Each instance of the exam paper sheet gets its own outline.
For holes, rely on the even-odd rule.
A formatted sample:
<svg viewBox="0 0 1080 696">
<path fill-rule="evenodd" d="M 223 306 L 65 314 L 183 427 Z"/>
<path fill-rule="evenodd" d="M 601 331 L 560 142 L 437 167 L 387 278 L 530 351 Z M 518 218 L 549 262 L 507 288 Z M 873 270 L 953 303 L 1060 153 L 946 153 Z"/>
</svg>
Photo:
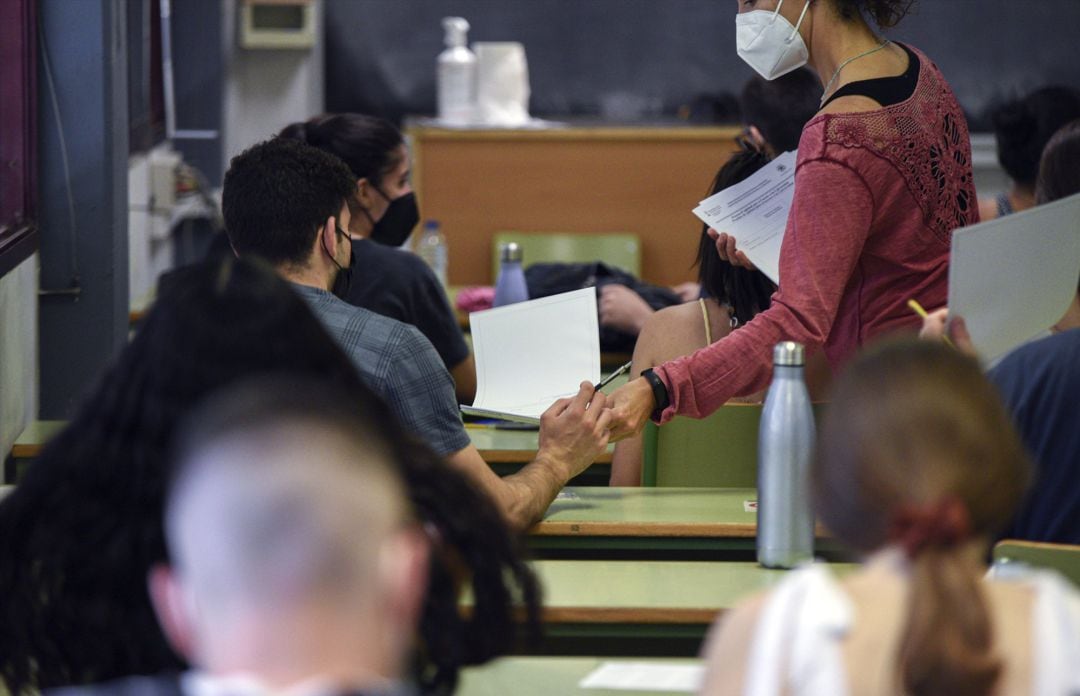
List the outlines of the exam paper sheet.
<svg viewBox="0 0 1080 696">
<path fill-rule="evenodd" d="M 1076 293 L 1080 269 L 1080 193 L 1067 198 L 984 223 L 957 230 L 953 233 L 949 274 L 949 293 L 948 304 L 950 315 L 962 317 L 979 354 L 990 365 L 1017 346 L 1043 334 L 1063 316 Z"/>
<path fill-rule="evenodd" d="M 581 381 L 598 382 L 601 374 L 596 292 L 593 287 L 470 314 L 470 321 L 477 376 L 476 396 L 471 407 L 463 406 L 462 411 L 468 414 L 538 423 L 541 414 L 557 399 L 577 394 Z"/>
<path fill-rule="evenodd" d="M 673 665 L 661 663 L 641 662 L 604 662 L 580 682 L 579 686 L 584 689 L 610 689 L 634 691 L 659 691 L 695 693 L 703 683 L 704 666 L 695 664 L 687 665 Z"/>
<path fill-rule="evenodd" d="M 692 212 L 710 227 L 734 237 L 739 250 L 746 254 L 752 263 L 779 286 L 779 260 L 781 246 L 793 198 L 796 151 L 781 154 L 747 179 L 707 198 Z"/>
</svg>

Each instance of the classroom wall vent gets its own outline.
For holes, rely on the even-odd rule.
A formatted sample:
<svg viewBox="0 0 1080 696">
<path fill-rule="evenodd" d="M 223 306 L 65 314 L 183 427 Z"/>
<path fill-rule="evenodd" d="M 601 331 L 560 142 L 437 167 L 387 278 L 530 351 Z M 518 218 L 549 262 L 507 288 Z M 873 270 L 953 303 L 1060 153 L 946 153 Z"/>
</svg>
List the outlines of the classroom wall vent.
<svg viewBox="0 0 1080 696">
<path fill-rule="evenodd" d="M 242 0 L 240 5 L 239 38 L 240 46 L 245 49 L 309 49 L 315 46 L 315 11 L 314 0 Z"/>
</svg>

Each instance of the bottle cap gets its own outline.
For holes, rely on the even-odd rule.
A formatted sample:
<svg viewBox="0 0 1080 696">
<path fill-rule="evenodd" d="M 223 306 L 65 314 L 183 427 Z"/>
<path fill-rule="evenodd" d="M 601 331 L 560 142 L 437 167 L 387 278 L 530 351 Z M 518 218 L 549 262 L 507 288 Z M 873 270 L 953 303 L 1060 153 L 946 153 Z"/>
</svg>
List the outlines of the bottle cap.
<svg viewBox="0 0 1080 696">
<path fill-rule="evenodd" d="M 464 47 L 466 44 L 466 35 L 470 27 L 469 22 L 461 17 L 443 17 L 442 22 L 445 34 L 443 39 L 446 46 L 451 48 L 458 47 Z"/>
<path fill-rule="evenodd" d="M 439 227 L 439 222 L 433 219 L 429 219 L 425 221 L 424 226 L 425 229 L 433 229 L 431 228 L 438 229 Z"/>
<path fill-rule="evenodd" d="M 521 262 L 523 259 L 523 255 L 521 246 L 514 242 L 507 242 L 500 245 L 500 258 L 501 262 Z"/>
<path fill-rule="evenodd" d="M 799 343 L 791 341 L 785 341 L 776 344 L 774 348 L 774 365 L 783 366 L 804 366 L 804 346 Z"/>
</svg>

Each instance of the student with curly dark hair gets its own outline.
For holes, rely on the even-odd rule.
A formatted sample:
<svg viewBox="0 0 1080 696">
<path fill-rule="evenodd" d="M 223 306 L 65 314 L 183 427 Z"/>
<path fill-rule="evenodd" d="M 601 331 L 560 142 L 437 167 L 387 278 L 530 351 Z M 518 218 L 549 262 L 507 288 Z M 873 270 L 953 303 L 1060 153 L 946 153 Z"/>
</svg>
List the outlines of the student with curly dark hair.
<svg viewBox="0 0 1080 696">
<path fill-rule="evenodd" d="M 281 373 L 329 381 L 350 393 L 356 413 L 394 443 L 412 506 L 441 542 L 432 557 L 432 578 L 421 617 L 420 676 L 432 688 L 452 689 L 459 666 L 481 662 L 506 650 L 514 636 L 511 602 L 522 596 L 535 626 L 538 588 L 499 512 L 485 495 L 402 428 L 386 406 L 361 380 L 352 364 L 305 305 L 271 270 L 251 261 L 230 259 L 218 265 L 195 266 L 158 298 L 137 334 L 82 404 L 73 420 L 45 449 L 16 489 L 0 503 L 0 675 L 10 693 L 183 668 L 183 663 L 161 635 L 147 596 L 147 574 L 152 565 L 168 560 L 161 519 L 168 470 L 167 453 L 181 418 L 211 393 L 254 376 Z M 477 602 L 470 619 L 458 611 L 458 587 L 464 582 Z"/>
<path fill-rule="evenodd" d="M 538 520 L 567 481 L 585 469 L 606 446 L 609 414 L 604 408 L 606 397 L 585 380 L 574 397 L 557 399 L 541 417 L 537 458 L 513 474 L 501 478 L 487 465 L 465 431 L 454 392 L 453 381 L 430 342 L 414 327 L 345 302 L 330 290 L 350 262 L 350 202 L 358 180 L 339 158 L 295 140 L 279 137 L 257 144 L 233 158 L 225 175 L 222 202 L 227 234 L 237 255 L 258 256 L 268 261 L 302 298 L 353 361 L 365 382 L 387 402 L 401 422 L 493 498 L 513 527 L 523 530 Z"/>
<path fill-rule="evenodd" d="M 339 157 L 357 178 L 355 193 L 349 199 L 352 252 L 348 273 L 340 275 L 340 295 L 349 303 L 415 326 L 430 340 L 454 379 L 456 392 L 460 403 L 472 403 L 477 388 L 474 359 L 443 288 L 431 269 L 417 256 L 398 249 L 407 239 L 419 220 L 419 208 L 410 178 L 410 158 L 402 133 L 385 119 L 355 113 L 323 114 L 291 125 L 281 130 L 280 137 L 295 139 Z"/>
<path fill-rule="evenodd" d="M 981 199 L 979 206 L 981 220 L 985 221 L 1030 208 L 1036 204 L 1036 183 L 1041 155 L 1051 137 L 1064 125 L 1080 117 L 1080 90 L 1063 86 L 1049 86 L 1038 89 L 1024 97 L 1008 101 L 996 107 L 991 115 L 997 146 L 999 162 L 1011 180 L 1011 188 L 992 198 Z"/>
<path fill-rule="evenodd" d="M 611 394 L 614 440 L 639 432 L 650 418 L 663 424 L 676 415 L 703 418 L 732 398 L 760 391 L 771 379 L 773 345 L 786 339 L 804 344 L 808 355 L 823 353 L 835 371 L 875 337 L 897 331 L 915 332 L 919 323 L 906 304 L 913 297 L 926 306 L 938 306 L 946 300 L 951 231 L 978 221 L 967 120 L 943 75 L 928 57 L 912 47 L 885 39 L 871 24 L 891 28 L 908 12 L 913 0 L 738 0 L 734 19 L 738 54 L 765 79 L 774 79 L 809 64 L 824 87 L 819 112 L 804 126 L 799 143 L 792 202 L 779 258 L 779 288 L 770 305 L 743 328 L 690 355 L 660 364 Z M 720 229 L 716 248 L 722 259 L 749 267 L 750 263 L 731 236 Z"/>
<path fill-rule="evenodd" d="M 819 519 L 837 539 L 864 556 L 858 571 L 837 579 L 825 564 L 812 564 L 792 572 L 769 593 L 743 602 L 721 620 L 705 649 L 709 670 L 702 693 L 711 696 L 730 694 L 816 696 L 853 694 L 927 696 L 1019 696 L 1076 693 L 1080 658 L 1080 596 L 1067 580 L 1050 571 L 1021 571 L 1001 581 L 987 580 L 985 560 L 991 538 L 1004 527 L 1020 501 L 1031 475 L 1028 458 L 996 391 L 975 361 L 944 345 L 913 341 L 884 345 L 854 360 L 839 379 L 822 428 L 811 475 Z"/>
<path fill-rule="evenodd" d="M 356 407 L 355 398 L 324 381 L 277 376 L 256 378 L 211 397 L 182 428 L 163 513 L 170 563 L 154 565 L 149 577 L 150 596 L 164 634 L 193 667 L 188 672 L 133 676 L 94 685 L 68 687 L 51 693 L 66 696 L 137 694 L 144 696 L 188 696 L 241 689 L 249 696 L 269 696 L 319 681 L 343 695 L 407 694 L 406 658 L 414 639 L 425 583 L 429 542 L 406 501 L 400 474 L 410 463 L 396 460 L 395 433 L 382 432 Z"/>
</svg>

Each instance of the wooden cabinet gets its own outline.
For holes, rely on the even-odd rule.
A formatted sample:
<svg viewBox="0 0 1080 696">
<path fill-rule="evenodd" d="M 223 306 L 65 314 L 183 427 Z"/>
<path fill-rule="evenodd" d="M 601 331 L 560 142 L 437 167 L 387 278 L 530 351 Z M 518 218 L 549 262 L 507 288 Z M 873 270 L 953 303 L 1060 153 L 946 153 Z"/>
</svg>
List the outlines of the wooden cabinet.
<svg viewBox="0 0 1080 696">
<path fill-rule="evenodd" d="M 734 150 L 738 127 L 573 127 L 544 130 L 453 130 L 413 125 L 407 129 L 413 153 L 413 178 L 423 217 L 440 221 L 450 249 L 449 282 L 454 285 L 492 284 L 491 236 L 501 230 L 552 232 L 626 232 L 638 235 L 642 242 L 642 278 L 657 284 L 675 284 L 696 277 L 693 268 L 702 224 L 690 212 L 706 194 L 716 172 Z"/>
</svg>

